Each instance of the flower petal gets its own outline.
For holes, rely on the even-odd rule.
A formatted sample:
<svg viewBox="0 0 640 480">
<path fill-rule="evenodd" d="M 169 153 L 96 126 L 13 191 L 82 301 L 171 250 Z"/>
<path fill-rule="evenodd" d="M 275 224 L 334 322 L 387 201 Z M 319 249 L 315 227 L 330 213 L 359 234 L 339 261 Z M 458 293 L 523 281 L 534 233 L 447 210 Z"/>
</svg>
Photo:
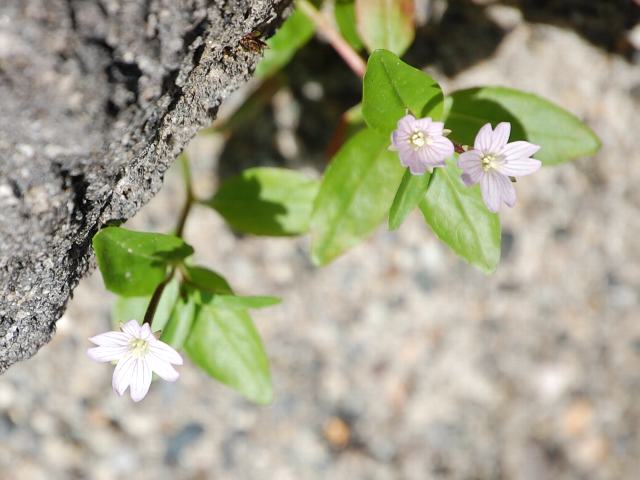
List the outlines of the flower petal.
<svg viewBox="0 0 640 480">
<path fill-rule="evenodd" d="M 102 346 L 123 346 L 127 345 L 129 341 L 129 337 L 124 332 L 110 331 L 89 338 L 89 341 L 97 345 Z"/>
<path fill-rule="evenodd" d="M 433 137 L 442 136 L 443 136 L 444 124 L 443 122 L 438 122 L 432 121 L 426 130 L 426 134 Z"/>
<path fill-rule="evenodd" d="M 507 144 L 502 150 L 501 154 L 507 159 L 512 159 L 527 158 L 533 156 L 541 147 L 535 144 L 529 142 L 523 141 L 516 141 Z"/>
<path fill-rule="evenodd" d="M 149 351 L 155 355 L 160 359 L 177 365 L 182 365 L 183 363 L 182 357 L 180 355 L 177 351 L 167 344 L 161 341 L 158 341 L 154 343 L 149 345 Z"/>
<path fill-rule="evenodd" d="M 429 129 L 433 127 L 432 126 L 433 122 L 431 117 L 426 117 L 424 118 L 416 119 L 413 124 L 413 130 L 419 130 L 426 134 L 427 136 Z"/>
<path fill-rule="evenodd" d="M 437 153 L 438 157 L 443 161 L 449 158 L 453 155 L 454 151 L 454 146 L 452 142 L 447 138 L 443 136 L 438 136 L 433 139 L 433 143 L 428 147 L 432 150 Z"/>
<path fill-rule="evenodd" d="M 490 153 L 496 154 L 500 153 L 507 143 L 510 135 L 510 131 L 511 127 L 509 122 L 500 122 L 496 127 L 493 132 L 491 144 L 490 149 Z"/>
<path fill-rule="evenodd" d="M 151 341 L 155 340 L 155 337 L 152 332 L 151 329 L 150 325 L 148 323 L 144 323 L 141 327 L 140 332 L 140 338 L 144 340 Z"/>
<path fill-rule="evenodd" d="M 130 389 L 130 394 L 133 401 L 138 402 L 145 397 L 149 390 L 152 378 L 151 370 L 145 358 L 136 358 L 135 364 L 131 378 Z"/>
<path fill-rule="evenodd" d="M 121 326 L 121 330 L 126 334 L 132 336 L 136 338 L 140 338 L 140 329 L 141 327 L 137 320 L 133 319 Z"/>
<path fill-rule="evenodd" d="M 392 142 L 392 146 L 394 150 L 399 150 L 403 147 L 408 147 L 409 137 L 410 133 L 407 133 L 399 130 L 395 130 L 392 134 L 391 138 Z"/>
<path fill-rule="evenodd" d="M 513 183 L 507 176 L 499 175 L 496 179 L 498 183 L 500 188 L 502 201 L 509 207 L 514 207 L 516 202 L 516 192 Z"/>
<path fill-rule="evenodd" d="M 425 147 L 419 150 L 417 153 L 421 161 L 425 166 L 430 168 L 436 166 L 441 166 L 444 162 L 444 157 L 435 150 L 429 147 Z"/>
<path fill-rule="evenodd" d="M 118 360 L 127 354 L 129 348 L 125 345 L 121 345 L 117 346 L 104 346 L 94 347 L 87 350 L 88 356 L 92 359 L 99 362 L 110 362 Z"/>
<path fill-rule="evenodd" d="M 118 395 L 122 396 L 130 384 L 134 366 L 135 366 L 136 359 L 133 355 L 129 354 L 119 360 L 113 374 L 112 385 L 113 389 Z"/>
<path fill-rule="evenodd" d="M 399 149 L 400 162 L 403 166 L 408 167 L 411 173 L 415 175 L 419 175 L 423 174 L 426 170 L 427 166 L 425 162 L 420 158 L 420 153 L 414 150 L 407 146 Z"/>
<path fill-rule="evenodd" d="M 153 353 L 149 352 L 145 357 L 152 371 L 163 379 L 167 381 L 172 382 L 177 380 L 179 376 L 179 372 L 168 362 L 159 358 Z"/>
<path fill-rule="evenodd" d="M 491 170 L 483 174 L 480 183 L 481 191 L 483 199 L 486 205 L 491 212 L 496 213 L 499 211 L 502 202 L 503 194 L 502 189 L 503 185 L 500 179 L 503 178 L 507 178 L 495 171 Z"/>
<path fill-rule="evenodd" d="M 493 136 L 493 131 L 490 123 L 487 123 L 480 129 L 476 136 L 474 143 L 474 149 L 479 150 L 484 153 L 491 153 L 490 148 L 492 144 Z"/>
<path fill-rule="evenodd" d="M 457 165 L 464 171 L 463 180 L 467 186 L 479 183 L 484 172 L 482 168 L 481 152 L 477 150 L 470 150 L 459 155 Z"/>
<path fill-rule="evenodd" d="M 473 179 L 467 173 L 463 173 L 462 175 L 461 173 L 461 178 L 465 186 L 469 187 L 474 185 L 478 183 L 477 181 L 473 181 Z"/>
<path fill-rule="evenodd" d="M 542 165 L 541 161 L 531 158 L 523 158 L 515 160 L 505 161 L 495 167 L 497 170 L 504 175 L 520 177 L 528 175 L 535 172 L 540 169 Z"/>
<path fill-rule="evenodd" d="M 396 131 L 410 135 L 415 129 L 416 118 L 412 114 L 407 114 L 398 121 Z"/>
<path fill-rule="evenodd" d="M 504 175 L 517 176 L 524 176 L 535 172 L 543 165 L 539 160 L 528 157 L 536 152 L 539 148 L 538 146 L 524 141 L 509 143 L 503 152 L 504 160 L 495 168 Z"/>
</svg>

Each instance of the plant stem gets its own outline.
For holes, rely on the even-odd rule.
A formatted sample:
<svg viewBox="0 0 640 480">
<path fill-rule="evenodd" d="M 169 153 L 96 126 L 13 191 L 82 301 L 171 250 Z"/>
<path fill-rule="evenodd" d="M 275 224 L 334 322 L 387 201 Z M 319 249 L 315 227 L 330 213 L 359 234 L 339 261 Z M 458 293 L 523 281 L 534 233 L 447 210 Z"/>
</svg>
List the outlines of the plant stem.
<svg viewBox="0 0 640 480">
<path fill-rule="evenodd" d="M 296 5 L 314 24 L 318 32 L 325 37 L 332 46 L 356 75 L 363 77 L 366 70 L 366 65 L 364 61 L 358 54 L 339 33 L 325 15 L 318 10 L 312 3 L 307 0 L 296 0 Z"/>
<path fill-rule="evenodd" d="M 176 236 L 182 237 L 186 221 L 192 206 L 196 200 L 193 192 L 192 183 L 192 177 L 189 162 L 187 156 L 183 153 L 179 158 L 182 167 L 182 171 L 185 187 L 186 199 L 177 224 L 175 231 Z M 156 311 L 163 292 L 168 283 L 171 281 L 178 267 L 174 266 L 168 275 L 156 288 L 152 296 L 144 316 L 143 323 L 147 323 L 151 326 Z"/>
<path fill-rule="evenodd" d="M 152 296 L 144 316 L 143 323 L 148 323 L 151 328 L 153 319 L 163 292 L 166 286 L 172 279 L 175 271 L 175 266 L 171 271 L 169 275 L 157 286 Z"/>
<path fill-rule="evenodd" d="M 195 195 L 194 197 L 192 186 L 190 165 L 187 156 L 183 153 L 179 158 L 182 166 L 182 170 L 185 186 L 186 199 L 175 230 L 175 236 L 182 237 L 186 221 L 192 206 L 195 200 Z"/>
</svg>

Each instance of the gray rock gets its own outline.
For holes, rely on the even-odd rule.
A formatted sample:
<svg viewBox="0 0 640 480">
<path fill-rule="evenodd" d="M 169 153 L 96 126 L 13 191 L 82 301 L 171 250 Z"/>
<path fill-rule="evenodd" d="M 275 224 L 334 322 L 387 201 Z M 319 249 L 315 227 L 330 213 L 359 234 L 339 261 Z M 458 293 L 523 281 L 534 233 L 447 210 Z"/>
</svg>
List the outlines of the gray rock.
<svg viewBox="0 0 640 480">
<path fill-rule="evenodd" d="M 243 0 L 235 2 L 195 0 L 146 2 L 131 0 L 5 0 L 0 10 L 0 192 L 0 373 L 15 362 L 29 357 L 49 340 L 75 286 L 91 265 L 91 238 L 102 226 L 128 219 L 159 190 L 166 169 L 196 132 L 214 117 L 223 99 L 249 77 L 260 53 L 242 43 L 243 37 L 256 29 L 267 34 L 280 22 L 287 0 Z"/>
</svg>

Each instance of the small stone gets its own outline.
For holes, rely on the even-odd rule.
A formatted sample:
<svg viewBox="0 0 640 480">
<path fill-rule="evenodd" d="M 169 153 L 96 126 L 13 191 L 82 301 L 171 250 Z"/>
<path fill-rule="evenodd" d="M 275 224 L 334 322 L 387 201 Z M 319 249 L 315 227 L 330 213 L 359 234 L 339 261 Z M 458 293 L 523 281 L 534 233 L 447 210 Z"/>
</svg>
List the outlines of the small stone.
<svg viewBox="0 0 640 480">
<path fill-rule="evenodd" d="M 570 436 L 578 436 L 583 434 L 590 426 L 592 424 L 594 412 L 592 405 L 586 400 L 581 399 L 573 402 L 566 411 L 562 419 L 562 428 L 565 433 Z"/>
<path fill-rule="evenodd" d="M 348 445 L 351 437 L 351 431 L 349 425 L 342 419 L 338 417 L 330 417 L 325 423 L 323 427 L 323 432 L 325 438 L 333 448 L 342 449 Z"/>
</svg>

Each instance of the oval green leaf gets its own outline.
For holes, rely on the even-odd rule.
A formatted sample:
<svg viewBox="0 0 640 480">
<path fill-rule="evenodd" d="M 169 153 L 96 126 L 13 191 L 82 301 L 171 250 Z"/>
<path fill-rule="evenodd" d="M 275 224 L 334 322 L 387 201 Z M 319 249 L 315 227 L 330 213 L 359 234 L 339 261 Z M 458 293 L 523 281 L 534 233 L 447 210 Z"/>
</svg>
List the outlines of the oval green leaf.
<svg viewBox="0 0 640 480">
<path fill-rule="evenodd" d="M 272 387 L 268 361 L 262 343 L 250 317 L 246 310 L 228 309 L 217 307 L 207 302 L 205 297 L 203 304 L 199 307 L 193 327 L 185 344 L 185 350 L 193 361 L 212 377 L 236 390 L 252 401 L 261 404 L 269 404 L 272 399 Z"/>
<path fill-rule="evenodd" d="M 351 138 L 334 157 L 324 176 L 316 201 L 312 218 L 312 260 L 318 265 L 324 265 L 372 233 L 388 213 L 392 201 L 404 171 L 395 152 L 388 151 L 389 139 L 373 130 L 364 129 Z"/>
<path fill-rule="evenodd" d="M 185 266 L 184 269 L 187 277 L 186 280 L 189 285 L 205 292 L 212 294 L 233 294 L 232 289 L 226 279 L 217 273 L 204 267 L 194 266 Z"/>
<path fill-rule="evenodd" d="M 319 182 L 292 170 L 279 168 L 259 167 L 245 170 L 242 174 L 225 181 L 208 204 L 222 215 L 232 228 L 238 231 L 257 235 L 276 236 L 298 235 L 307 231 L 315 197 L 319 187 Z"/>
<path fill-rule="evenodd" d="M 398 55 L 402 55 L 412 43 L 415 35 L 414 0 L 355 0 L 355 13 L 358 32 L 368 50 L 371 52 L 377 49 L 386 49 Z"/>
<path fill-rule="evenodd" d="M 429 172 L 422 175 L 413 175 L 407 168 L 400 184 L 393 201 L 389 214 L 389 230 L 397 230 L 412 210 L 417 206 L 424 197 L 429 186 L 431 175 Z"/>
<path fill-rule="evenodd" d="M 491 123 L 494 127 L 498 122 L 506 121 L 511 123 L 511 134 L 510 141 L 525 140 L 541 146 L 540 151 L 534 156 L 546 165 L 553 165 L 596 153 L 601 146 L 600 141 L 593 131 L 572 114 L 558 106 L 536 95 L 504 87 L 485 87 L 456 91 L 451 96 L 451 105 L 446 122 L 447 128 L 452 130 L 451 137 L 463 144 L 472 145 L 479 129 L 486 123 Z"/>
<path fill-rule="evenodd" d="M 484 203 L 478 186 L 466 187 L 460 179 L 461 170 L 455 165 L 455 160 L 451 159 L 444 168 L 438 168 L 434 171 L 432 180 L 424 200 L 419 205 L 426 221 L 439 238 L 456 253 L 470 263 L 478 267 L 486 273 L 491 273 L 496 269 L 500 259 L 501 237 L 501 230 L 498 216 L 488 211 Z"/>
<path fill-rule="evenodd" d="M 213 306 L 223 308 L 257 309 L 264 308 L 279 304 L 282 300 L 280 298 L 268 296 L 242 296 L 234 295 L 216 294 L 210 299 L 209 303 Z"/>
<path fill-rule="evenodd" d="M 167 274 L 167 269 L 169 264 L 187 257 L 193 253 L 193 248 L 185 243 L 181 238 L 175 236 L 153 233 L 137 232 L 117 227 L 107 227 L 93 237 L 93 246 L 100 271 L 107 289 L 120 295 L 127 296 L 143 296 L 152 294 L 159 283 L 163 281 Z"/>
<path fill-rule="evenodd" d="M 385 50 L 376 50 L 369 58 L 363 84 L 363 116 L 368 126 L 388 137 L 395 128 L 399 119 L 406 114 L 407 110 L 418 118 L 430 116 L 435 119 L 440 119 L 443 107 L 443 96 L 441 88 L 436 81 L 423 72 L 410 66 L 402 61 L 394 54 Z"/>
<path fill-rule="evenodd" d="M 194 296 L 187 290 L 185 297 L 179 297 L 159 339 L 177 349 L 181 349 L 183 345 L 190 333 L 195 319 L 196 311 L 196 304 Z"/>
</svg>

